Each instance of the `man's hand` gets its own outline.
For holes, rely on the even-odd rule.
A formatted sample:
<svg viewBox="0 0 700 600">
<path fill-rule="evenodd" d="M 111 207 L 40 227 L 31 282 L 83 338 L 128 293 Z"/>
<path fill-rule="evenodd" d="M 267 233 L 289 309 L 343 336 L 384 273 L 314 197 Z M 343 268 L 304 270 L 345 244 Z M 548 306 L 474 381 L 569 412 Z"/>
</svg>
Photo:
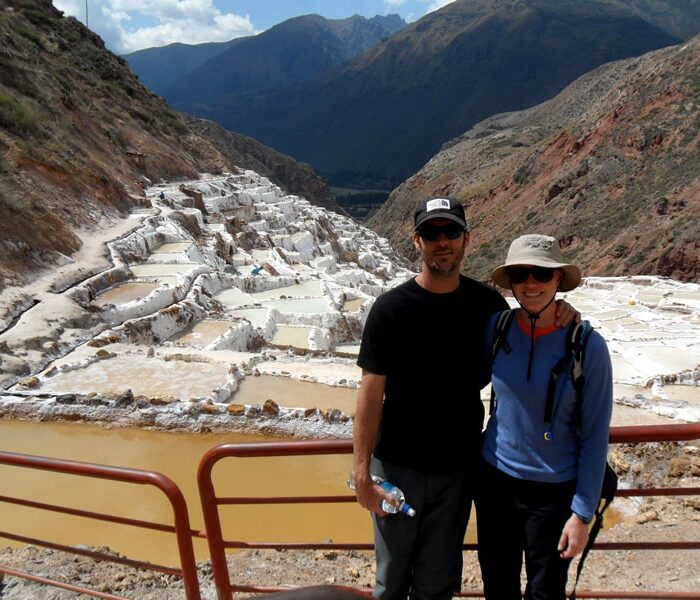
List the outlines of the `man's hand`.
<svg viewBox="0 0 700 600">
<path fill-rule="evenodd" d="M 566 301 L 561 299 L 556 301 L 555 323 L 558 327 L 563 328 L 568 327 L 571 322 L 574 321 L 580 322 L 582 314 Z"/>
<path fill-rule="evenodd" d="M 364 508 L 380 516 L 385 516 L 389 514 L 381 509 L 382 500 L 386 500 L 392 504 L 396 505 L 396 499 L 391 496 L 378 485 L 373 482 L 368 474 L 355 475 L 355 491 L 358 503 Z"/>
<path fill-rule="evenodd" d="M 578 516 L 572 514 L 565 524 L 559 541 L 558 548 L 561 558 L 566 559 L 572 558 L 581 552 L 584 548 L 588 540 L 589 534 L 588 525 L 581 520 Z"/>
</svg>

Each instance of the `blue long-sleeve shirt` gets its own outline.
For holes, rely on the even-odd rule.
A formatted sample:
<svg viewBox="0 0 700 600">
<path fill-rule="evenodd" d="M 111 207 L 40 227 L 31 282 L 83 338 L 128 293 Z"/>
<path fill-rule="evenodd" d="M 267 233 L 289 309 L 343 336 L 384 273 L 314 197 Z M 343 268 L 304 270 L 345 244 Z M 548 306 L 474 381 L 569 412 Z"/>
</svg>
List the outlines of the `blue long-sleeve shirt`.
<svg viewBox="0 0 700 600">
<path fill-rule="evenodd" d="M 521 479 L 546 482 L 564 482 L 576 479 L 576 491 L 571 504 L 572 511 L 587 520 L 593 516 L 599 500 L 607 455 L 610 419 L 612 411 L 612 367 L 606 343 L 600 334 L 592 330 L 586 345 L 583 366 L 584 383 L 580 422 L 575 415 L 576 394 L 568 372 L 559 378 L 558 386 L 565 386 L 560 394 L 558 390 L 550 424 L 545 423 L 545 406 L 551 371 L 565 352 L 567 329 L 558 329 L 537 337 L 534 343 L 532 372 L 529 382 L 527 376 L 531 336 L 519 325 L 516 316 L 507 334 L 506 341 L 511 351 L 501 348 L 495 357 L 492 367 L 492 383 L 496 397 L 496 405 L 487 425 L 482 453 L 488 462 L 510 476 Z M 492 317 L 487 330 L 487 348 L 491 345 L 496 317 Z M 545 440 L 544 433 L 551 430 L 551 440 Z"/>
</svg>

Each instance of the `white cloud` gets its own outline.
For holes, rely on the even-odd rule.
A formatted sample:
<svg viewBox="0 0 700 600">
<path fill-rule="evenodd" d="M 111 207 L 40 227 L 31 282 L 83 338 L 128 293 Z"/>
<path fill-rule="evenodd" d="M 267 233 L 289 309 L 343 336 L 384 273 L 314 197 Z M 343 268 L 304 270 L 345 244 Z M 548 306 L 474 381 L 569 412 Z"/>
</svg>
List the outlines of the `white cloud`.
<svg viewBox="0 0 700 600">
<path fill-rule="evenodd" d="M 407 0 L 384 0 L 385 5 L 391 10 L 391 9 L 395 9 L 405 4 Z"/>
<path fill-rule="evenodd" d="M 426 14 L 432 12 L 441 8 L 455 1 L 456 0 L 432 0 L 426 10 Z"/>
<path fill-rule="evenodd" d="M 88 0 L 88 26 L 103 38 L 108 48 L 117 53 L 123 54 L 149 47 L 162 46 L 176 42 L 191 44 L 206 42 L 218 42 L 256 33 L 248 15 L 241 16 L 230 13 L 223 13 L 213 5 L 212 0 Z M 85 22 L 85 0 L 54 0 L 54 5 L 61 10 Z"/>
</svg>

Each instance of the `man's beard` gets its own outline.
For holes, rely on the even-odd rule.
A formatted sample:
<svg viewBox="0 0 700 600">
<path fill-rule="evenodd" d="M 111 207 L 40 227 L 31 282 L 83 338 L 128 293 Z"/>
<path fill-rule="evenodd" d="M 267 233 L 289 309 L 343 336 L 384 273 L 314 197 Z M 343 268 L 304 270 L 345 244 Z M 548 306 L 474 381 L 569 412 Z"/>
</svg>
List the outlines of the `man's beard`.
<svg viewBox="0 0 700 600">
<path fill-rule="evenodd" d="M 428 262 L 426 260 L 426 264 L 431 274 L 436 277 L 448 277 L 454 274 L 455 271 L 459 269 L 461 261 L 459 260 L 453 260 L 446 264 L 444 262 L 442 265 L 436 260 Z"/>
</svg>

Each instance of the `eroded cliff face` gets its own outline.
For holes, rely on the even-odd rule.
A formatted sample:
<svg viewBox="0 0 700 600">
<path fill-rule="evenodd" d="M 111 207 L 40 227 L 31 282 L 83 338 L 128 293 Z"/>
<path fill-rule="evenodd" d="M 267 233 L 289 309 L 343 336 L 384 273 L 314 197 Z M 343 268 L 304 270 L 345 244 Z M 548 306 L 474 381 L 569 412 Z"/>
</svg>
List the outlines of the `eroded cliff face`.
<svg viewBox="0 0 700 600">
<path fill-rule="evenodd" d="M 465 266 L 466 273 L 487 280 L 489 271 L 504 259 L 510 240 L 523 233 L 536 231 L 558 236 L 568 257 L 582 265 L 586 275 L 656 274 L 694 282 L 700 277 L 700 139 L 698 90 L 700 85 L 700 37 L 689 42 L 634 59 L 608 64 L 577 80 L 554 99 L 526 111 L 493 116 L 446 145 L 422 170 L 398 187 L 369 224 L 409 255 L 413 208 L 423 197 L 449 194 L 465 203 L 473 233 Z"/>
</svg>

